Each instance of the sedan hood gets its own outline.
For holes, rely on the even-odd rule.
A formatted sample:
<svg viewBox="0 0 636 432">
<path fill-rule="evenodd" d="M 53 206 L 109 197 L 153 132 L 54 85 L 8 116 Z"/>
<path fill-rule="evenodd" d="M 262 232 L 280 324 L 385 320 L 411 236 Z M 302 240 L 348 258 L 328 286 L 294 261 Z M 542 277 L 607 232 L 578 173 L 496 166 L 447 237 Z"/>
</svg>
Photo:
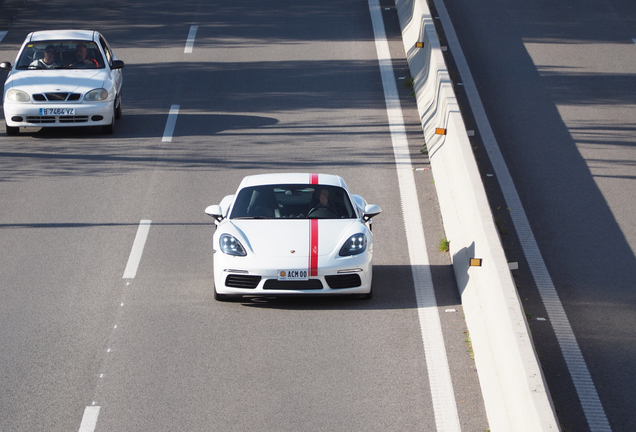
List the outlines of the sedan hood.
<svg viewBox="0 0 636 432">
<path fill-rule="evenodd" d="M 57 69 L 55 70 L 22 70 L 12 72 L 5 83 L 5 89 L 12 88 L 18 88 L 30 94 L 35 94 L 49 92 L 54 92 L 85 93 L 93 89 L 102 88 L 109 72 L 107 69 Z"/>
<path fill-rule="evenodd" d="M 245 246 L 249 248 L 257 255 L 261 254 L 273 257 L 289 257 L 291 250 L 298 257 L 309 257 L 310 236 L 311 228 L 310 220 L 305 219 L 299 220 L 284 219 L 268 220 L 251 219 L 241 220 L 235 219 L 229 222 L 246 242 Z M 360 224 L 356 219 L 316 219 L 318 235 L 318 256 L 331 255 L 335 249 L 339 250 L 348 237 L 357 232 L 353 227 Z"/>
</svg>

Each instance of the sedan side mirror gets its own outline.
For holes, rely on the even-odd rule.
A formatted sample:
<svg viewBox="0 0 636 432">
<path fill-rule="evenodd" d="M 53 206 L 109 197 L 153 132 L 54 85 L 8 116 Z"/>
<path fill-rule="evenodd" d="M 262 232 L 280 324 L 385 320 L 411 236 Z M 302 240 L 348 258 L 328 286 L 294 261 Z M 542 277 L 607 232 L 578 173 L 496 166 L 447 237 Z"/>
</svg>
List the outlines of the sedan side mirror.
<svg viewBox="0 0 636 432">
<path fill-rule="evenodd" d="M 120 60 L 113 60 L 111 67 L 111 70 L 118 69 L 120 69 L 124 67 L 124 62 Z"/>
<path fill-rule="evenodd" d="M 0 69 L 5 70 L 11 70 L 11 66 L 12 67 L 10 62 L 4 62 L 0 63 Z"/>
<path fill-rule="evenodd" d="M 367 221 L 381 213 L 382 210 L 379 206 L 371 204 L 369 204 L 365 206 L 364 213 L 364 220 Z"/>
<path fill-rule="evenodd" d="M 223 214 L 221 206 L 217 205 L 210 205 L 205 209 L 205 213 L 212 217 L 218 222 L 220 222 L 223 218 Z"/>
</svg>

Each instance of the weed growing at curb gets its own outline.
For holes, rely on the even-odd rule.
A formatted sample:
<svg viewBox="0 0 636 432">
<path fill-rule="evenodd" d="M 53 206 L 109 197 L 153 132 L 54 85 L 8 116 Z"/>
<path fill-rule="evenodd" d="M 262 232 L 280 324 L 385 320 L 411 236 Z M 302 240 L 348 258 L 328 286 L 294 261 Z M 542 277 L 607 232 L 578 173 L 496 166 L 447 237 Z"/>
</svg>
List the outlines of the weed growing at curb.
<svg viewBox="0 0 636 432">
<path fill-rule="evenodd" d="M 442 240 L 441 238 L 438 248 L 439 251 L 445 253 L 449 251 L 449 249 L 450 241 L 445 238 L 443 238 Z"/>
<path fill-rule="evenodd" d="M 467 351 L 470 355 L 471 358 L 474 362 L 474 353 L 472 345 L 472 342 L 468 331 L 467 329 L 464 333 L 466 336 L 465 341 L 467 345 L 468 350 Z"/>
</svg>

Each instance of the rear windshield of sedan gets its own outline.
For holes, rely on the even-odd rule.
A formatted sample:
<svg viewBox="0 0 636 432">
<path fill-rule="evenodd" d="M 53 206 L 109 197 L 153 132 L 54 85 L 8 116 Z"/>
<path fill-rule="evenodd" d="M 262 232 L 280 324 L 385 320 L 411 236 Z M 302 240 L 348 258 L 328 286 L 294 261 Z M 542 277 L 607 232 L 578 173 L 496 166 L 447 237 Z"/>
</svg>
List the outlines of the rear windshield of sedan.
<svg viewBox="0 0 636 432">
<path fill-rule="evenodd" d="M 230 217 L 232 219 L 246 218 L 267 219 L 340 219 L 355 218 L 356 214 L 346 191 L 342 187 L 319 185 L 266 185 L 245 188 L 241 189 L 236 198 Z"/>
<path fill-rule="evenodd" d="M 105 64 L 101 54 L 96 43 L 92 41 L 64 40 L 50 40 L 46 41 L 31 42 L 25 48 L 17 62 L 17 69 L 59 69 L 100 68 L 104 68 Z M 85 47 L 87 62 L 80 62 L 75 53 L 83 50 L 82 46 Z M 47 50 L 51 51 L 55 50 L 52 63 L 50 57 L 45 59 L 45 53 Z M 42 63 L 43 61 L 51 62 L 52 66 L 45 67 Z"/>
</svg>

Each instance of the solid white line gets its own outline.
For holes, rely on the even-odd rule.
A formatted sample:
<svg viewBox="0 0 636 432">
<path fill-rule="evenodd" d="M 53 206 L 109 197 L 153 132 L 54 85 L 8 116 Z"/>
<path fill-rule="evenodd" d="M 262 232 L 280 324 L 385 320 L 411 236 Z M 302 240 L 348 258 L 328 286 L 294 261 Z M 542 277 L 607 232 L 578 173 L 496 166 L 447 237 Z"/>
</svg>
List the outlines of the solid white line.
<svg viewBox="0 0 636 432">
<path fill-rule="evenodd" d="M 198 28 L 198 26 L 191 26 L 187 39 L 184 51 L 184 53 L 192 53 L 193 50 L 193 46 L 195 38 Z"/>
<path fill-rule="evenodd" d="M 473 113 L 500 185 L 512 219 L 539 292 L 553 327 L 558 342 L 578 395 L 591 432 L 610 432 L 611 429 L 590 374 L 571 327 L 539 249 L 520 199 L 489 122 L 472 76 L 443 1 L 433 0 L 441 18 L 445 33 L 464 84 Z"/>
<path fill-rule="evenodd" d="M 180 107 L 179 105 L 172 105 L 170 109 L 168 119 L 164 131 L 162 142 L 171 142 L 174 131 L 175 126 Z"/>
<path fill-rule="evenodd" d="M 135 278 L 140 261 L 151 224 L 151 220 L 141 220 L 137 232 L 126 267 L 122 279 L 131 279 Z"/>
<path fill-rule="evenodd" d="M 377 53 L 381 74 L 394 153 L 410 259 L 417 302 L 418 312 L 437 431 L 457 431 L 461 430 L 438 310 L 435 296 L 415 183 L 401 107 L 380 8 L 379 0 L 368 0 L 373 26 Z"/>
<path fill-rule="evenodd" d="M 8 32 L 9 31 L 0 31 L 0 42 L 1 42 Z"/>
<path fill-rule="evenodd" d="M 95 429 L 100 409 L 100 406 L 87 406 L 85 409 L 82 420 L 80 425 L 79 432 L 93 432 Z"/>
</svg>

